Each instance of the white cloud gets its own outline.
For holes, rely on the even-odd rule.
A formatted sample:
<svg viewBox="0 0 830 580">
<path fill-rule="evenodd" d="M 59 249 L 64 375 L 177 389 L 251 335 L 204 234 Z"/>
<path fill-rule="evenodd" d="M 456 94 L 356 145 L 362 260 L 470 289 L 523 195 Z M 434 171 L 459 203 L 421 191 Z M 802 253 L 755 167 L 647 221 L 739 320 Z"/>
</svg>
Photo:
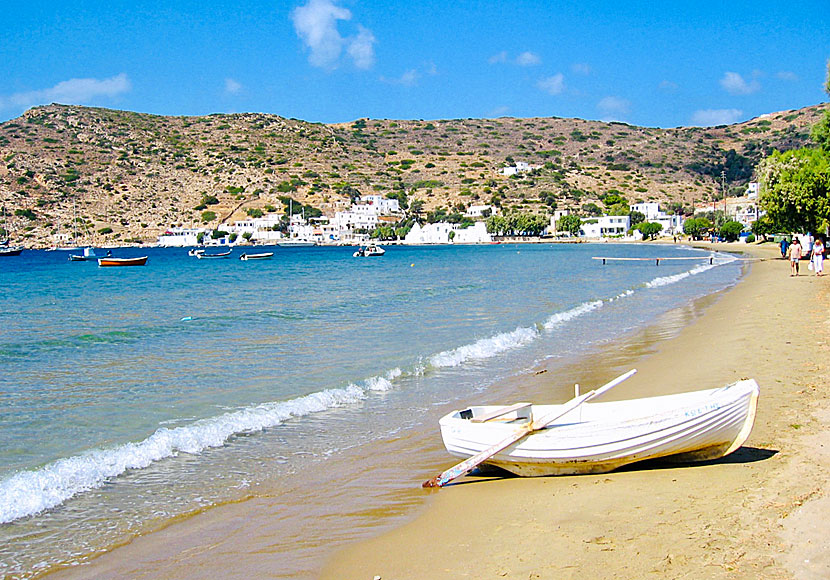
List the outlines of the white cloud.
<svg viewBox="0 0 830 580">
<path fill-rule="evenodd" d="M 105 79 L 98 79 L 88 78 L 63 81 L 50 88 L 33 91 L 17 93 L 5 98 L 0 98 L 0 108 L 14 107 L 25 108 L 55 102 L 63 104 L 86 104 L 100 97 L 114 97 L 131 90 L 131 84 L 126 74 L 122 73 L 113 77 Z"/>
<path fill-rule="evenodd" d="M 243 88 L 241 84 L 235 80 L 231 78 L 225 78 L 225 90 L 226 94 L 234 95 L 239 93 Z"/>
<path fill-rule="evenodd" d="M 305 4 L 292 10 L 291 17 L 296 33 L 309 51 L 309 63 L 314 66 L 330 70 L 336 68 L 339 63 L 344 47 L 356 66 L 362 69 L 369 69 L 374 63 L 374 44 L 376 40 L 372 32 L 360 25 L 357 36 L 350 38 L 342 36 L 338 29 L 338 22 L 342 20 L 351 20 L 352 14 L 348 9 L 338 6 L 336 0 L 310 0 Z"/>
<path fill-rule="evenodd" d="M 541 58 L 536 54 L 532 52 L 527 51 L 520 54 L 516 59 L 516 63 L 520 66 L 533 66 L 537 65 L 541 63 Z"/>
<path fill-rule="evenodd" d="M 776 74 L 777 78 L 781 80 L 790 81 L 794 82 L 799 80 L 798 75 L 790 71 L 781 71 Z"/>
<path fill-rule="evenodd" d="M 587 76 L 592 72 L 590 65 L 583 63 L 574 63 L 571 67 L 572 71 L 575 73 Z"/>
<path fill-rule="evenodd" d="M 353 60 L 356 66 L 361 69 L 369 69 L 374 63 L 374 44 L 376 40 L 372 32 L 360 25 L 358 34 L 350 43 L 348 47 L 348 54 Z"/>
<path fill-rule="evenodd" d="M 556 95 L 561 94 L 564 90 L 564 76 L 562 73 L 558 73 L 552 76 L 547 77 L 539 81 L 537 85 L 540 89 L 552 95 Z"/>
<path fill-rule="evenodd" d="M 735 123 L 740 120 L 743 114 L 743 110 L 733 109 L 707 109 L 705 110 L 699 110 L 694 113 L 692 117 L 692 125 L 699 126 L 703 126 L 726 125 Z"/>
<path fill-rule="evenodd" d="M 614 96 L 609 96 L 600 100 L 597 106 L 603 116 L 603 120 L 617 120 L 621 117 L 627 115 L 630 111 L 630 102 L 622 98 Z"/>
<path fill-rule="evenodd" d="M 389 84 L 398 85 L 409 87 L 416 85 L 420 76 L 418 72 L 414 69 L 410 69 L 403 73 L 400 77 L 394 78 L 389 78 L 381 77 L 381 81 Z"/>
<path fill-rule="evenodd" d="M 661 90 L 672 92 L 678 90 L 679 86 L 678 84 L 671 81 L 665 80 L 658 85 Z"/>
<path fill-rule="evenodd" d="M 720 81 L 721 86 L 729 93 L 733 95 L 747 95 L 757 92 L 760 88 L 760 83 L 755 79 L 748 82 L 739 74 L 734 72 L 726 72 L 724 76 Z"/>
<path fill-rule="evenodd" d="M 492 56 L 488 60 L 488 64 L 494 64 L 507 62 L 508 58 L 508 55 L 506 51 L 502 51 Z"/>
</svg>

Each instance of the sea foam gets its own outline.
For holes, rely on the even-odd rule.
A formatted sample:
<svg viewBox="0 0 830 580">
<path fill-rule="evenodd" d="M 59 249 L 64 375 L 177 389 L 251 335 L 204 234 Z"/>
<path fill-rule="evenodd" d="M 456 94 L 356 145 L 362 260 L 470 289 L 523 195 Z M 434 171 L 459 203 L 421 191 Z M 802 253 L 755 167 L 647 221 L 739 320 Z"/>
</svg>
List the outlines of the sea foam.
<svg viewBox="0 0 830 580">
<path fill-rule="evenodd" d="M 261 431 L 279 424 L 292 417 L 300 417 L 335 407 L 351 404 L 366 398 L 366 391 L 351 384 L 348 388 L 325 390 L 287 401 L 266 403 L 198 421 L 190 425 L 173 428 L 159 428 L 149 437 L 137 443 L 130 443 L 107 449 L 96 449 L 76 456 L 60 459 L 37 470 L 18 472 L 0 482 L 0 523 L 7 523 L 23 517 L 30 516 L 59 505 L 77 494 L 102 486 L 106 481 L 132 469 L 140 469 L 181 452 L 197 454 L 209 448 L 222 446 L 228 439 L 237 434 Z"/>
</svg>

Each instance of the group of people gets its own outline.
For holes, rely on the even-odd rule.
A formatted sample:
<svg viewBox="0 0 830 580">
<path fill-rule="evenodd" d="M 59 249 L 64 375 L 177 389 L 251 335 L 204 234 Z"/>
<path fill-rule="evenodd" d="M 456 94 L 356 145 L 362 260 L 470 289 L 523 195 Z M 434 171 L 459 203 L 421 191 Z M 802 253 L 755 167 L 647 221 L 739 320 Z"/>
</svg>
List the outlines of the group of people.
<svg viewBox="0 0 830 580">
<path fill-rule="evenodd" d="M 786 239 L 782 240 L 781 245 L 782 257 L 788 256 L 791 264 L 791 276 L 799 276 L 799 267 L 800 261 L 804 256 L 804 250 L 802 247 L 798 236 L 794 236 L 792 243 L 788 244 Z M 810 262 L 810 269 L 814 271 L 816 276 L 823 276 L 823 262 L 826 250 L 822 239 L 818 238 L 813 243 L 812 247 L 809 252 Z"/>
</svg>

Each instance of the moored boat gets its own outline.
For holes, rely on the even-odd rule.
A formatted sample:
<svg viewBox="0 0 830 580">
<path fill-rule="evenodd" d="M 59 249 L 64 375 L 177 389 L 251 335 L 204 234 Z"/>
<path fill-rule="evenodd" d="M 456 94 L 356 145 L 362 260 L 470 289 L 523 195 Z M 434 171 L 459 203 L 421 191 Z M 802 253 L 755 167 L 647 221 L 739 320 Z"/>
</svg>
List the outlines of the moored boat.
<svg viewBox="0 0 830 580">
<path fill-rule="evenodd" d="M 381 247 L 375 244 L 370 244 L 364 248 L 360 247 L 355 253 L 354 251 L 353 257 L 377 257 L 385 255 L 385 250 Z"/>
<path fill-rule="evenodd" d="M 252 254 L 244 253 L 240 255 L 240 260 L 245 261 L 249 260 L 262 259 L 269 259 L 273 257 L 274 253 L 272 252 L 265 252 L 263 253 L 258 253 Z"/>
<path fill-rule="evenodd" d="M 102 257 L 111 257 L 111 251 L 107 252 L 106 256 L 99 256 L 95 254 L 94 248 L 90 247 L 83 248 L 82 254 L 78 255 L 76 254 L 72 254 L 68 257 L 70 261 L 95 261 Z"/>
<path fill-rule="evenodd" d="M 199 259 L 211 259 L 226 258 L 232 253 L 232 249 L 229 249 L 225 252 L 213 254 L 208 254 L 203 251 L 196 251 L 195 256 Z"/>
<path fill-rule="evenodd" d="M 21 254 L 23 248 L 17 247 L 10 247 L 2 246 L 0 249 L 0 257 L 5 256 L 16 256 Z"/>
<path fill-rule="evenodd" d="M 141 256 L 143 257 L 129 258 L 115 258 L 111 257 L 101 258 L 98 259 L 98 265 L 101 267 L 126 266 L 144 266 L 149 256 Z"/>
<path fill-rule="evenodd" d="M 484 462 L 522 476 L 540 476 L 607 472 L 631 463 L 649 459 L 666 458 L 676 461 L 703 461 L 725 456 L 739 448 L 750 434 L 755 418 L 759 388 L 754 380 L 746 379 L 721 388 L 630 400 L 581 404 L 544 428 L 534 431 L 496 453 Z M 467 458 L 485 450 L 528 425 L 534 418 L 554 414 L 560 405 L 535 405 L 523 403 L 509 407 L 477 406 L 450 413 L 438 421 L 445 446 L 453 456 Z"/>
</svg>

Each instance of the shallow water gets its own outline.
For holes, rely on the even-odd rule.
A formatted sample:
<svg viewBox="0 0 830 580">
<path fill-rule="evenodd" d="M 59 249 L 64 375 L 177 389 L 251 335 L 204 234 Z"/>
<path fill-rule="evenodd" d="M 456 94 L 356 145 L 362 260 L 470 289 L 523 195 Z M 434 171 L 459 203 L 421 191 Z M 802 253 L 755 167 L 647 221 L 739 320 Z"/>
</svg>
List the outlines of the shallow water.
<svg viewBox="0 0 830 580">
<path fill-rule="evenodd" d="M 0 574 L 27 577 L 57 566 L 73 563 L 190 513 L 247 497 L 276 497 L 288 489 L 301 490 L 344 513 L 358 510 L 356 496 L 330 482 L 355 477 L 355 465 L 374 464 L 376 483 L 383 464 L 367 459 L 367 450 L 388 449 L 409 462 L 442 410 L 456 402 L 497 396 L 493 386 L 538 364 L 565 365 L 627 333 L 646 327 L 664 314 L 735 283 L 740 274 L 740 264 L 723 255 L 715 261 L 612 262 L 604 266 L 591 256 L 686 257 L 710 255 L 683 247 L 644 245 L 543 244 L 445 247 L 390 247 L 383 258 L 354 259 L 351 248 L 274 248 L 274 259 L 265 261 L 195 260 L 180 249 L 119 250 L 118 255 L 150 255 L 146 267 L 100 269 L 93 263 L 68 262 L 66 252 L 28 252 L 0 263 L 0 357 Z M 297 554 L 286 554 L 286 575 L 297 577 L 304 568 L 300 552 L 314 548 L 295 541 Z M 347 537 L 356 519 L 340 520 L 332 513 L 331 534 Z M 285 500 L 286 520 L 304 501 L 300 492 Z M 389 482 L 389 494 L 400 492 L 398 483 Z M 307 535 L 301 525 L 291 534 Z"/>
</svg>

